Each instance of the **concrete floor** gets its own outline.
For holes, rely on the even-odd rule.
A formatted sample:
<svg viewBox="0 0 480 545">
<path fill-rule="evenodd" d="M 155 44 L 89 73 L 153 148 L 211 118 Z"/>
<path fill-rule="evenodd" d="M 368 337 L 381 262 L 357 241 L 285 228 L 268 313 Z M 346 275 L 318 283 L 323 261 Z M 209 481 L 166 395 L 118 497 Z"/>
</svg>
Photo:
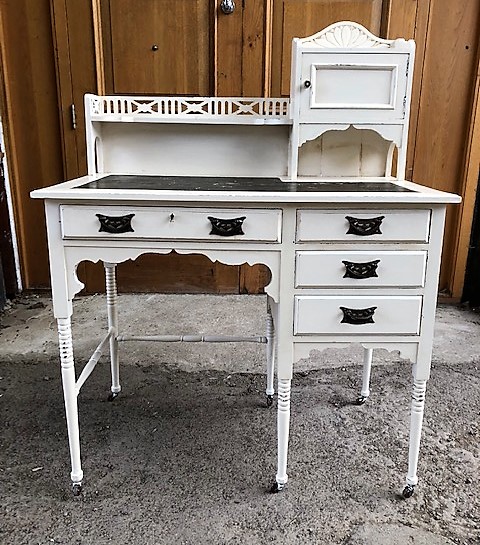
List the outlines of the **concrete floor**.
<svg viewBox="0 0 480 545">
<path fill-rule="evenodd" d="M 296 365 L 292 397 L 292 421 L 288 489 L 274 497 L 265 493 L 275 474 L 275 411 L 263 408 L 264 370 L 264 346 L 245 344 L 129 343 L 122 346 L 122 395 L 112 404 L 104 402 L 109 389 L 108 366 L 100 363 L 79 397 L 85 484 L 81 498 L 72 498 L 68 484 L 69 466 L 57 350 L 56 328 L 48 296 L 33 295 L 17 299 L 0 317 L 0 445 L 0 541 L 11 544 L 64 543 L 194 544 L 257 543 L 371 545 L 419 544 L 423 545 L 480 544 L 479 420 L 480 408 L 480 315 L 458 306 L 440 306 L 437 314 L 432 377 L 427 388 L 427 403 L 419 473 L 420 483 L 411 500 L 399 499 L 406 469 L 408 435 L 410 366 L 395 353 L 375 352 L 371 400 L 362 408 L 350 404 L 358 392 L 362 352 L 359 347 L 319 352 Z M 265 297 L 258 296 L 154 295 L 120 296 L 121 333 L 174 333 L 262 334 L 264 329 Z M 77 370 L 88 359 L 106 322 L 104 295 L 77 298 L 73 321 Z"/>
</svg>

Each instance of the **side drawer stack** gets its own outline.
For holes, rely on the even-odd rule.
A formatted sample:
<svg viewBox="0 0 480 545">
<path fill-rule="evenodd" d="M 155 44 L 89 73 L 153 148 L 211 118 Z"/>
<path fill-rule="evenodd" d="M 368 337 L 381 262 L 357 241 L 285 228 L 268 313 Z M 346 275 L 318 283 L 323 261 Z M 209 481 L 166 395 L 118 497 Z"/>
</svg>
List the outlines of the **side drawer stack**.
<svg viewBox="0 0 480 545">
<path fill-rule="evenodd" d="M 390 335 L 419 335 L 427 259 L 427 245 L 429 240 L 431 211 L 425 209 L 403 210 L 398 209 L 344 210 L 299 209 L 297 213 L 294 318 L 294 335 L 353 335 L 357 334 Z"/>
</svg>

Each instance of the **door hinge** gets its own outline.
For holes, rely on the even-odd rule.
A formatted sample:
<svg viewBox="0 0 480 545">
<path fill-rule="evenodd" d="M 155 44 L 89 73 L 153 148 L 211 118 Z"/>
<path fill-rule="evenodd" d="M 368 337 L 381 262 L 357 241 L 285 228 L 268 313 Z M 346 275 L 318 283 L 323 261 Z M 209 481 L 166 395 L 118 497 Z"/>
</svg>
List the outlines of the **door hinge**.
<svg viewBox="0 0 480 545">
<path fill-rule="evenodd" d="M 75 105 L 73 104 L 72 103 L 70 109 L 71 113 L 71 117 L 72 129 L 75 130 L 76 130 L 77 126 L 77 121 Z"/>
</svg>

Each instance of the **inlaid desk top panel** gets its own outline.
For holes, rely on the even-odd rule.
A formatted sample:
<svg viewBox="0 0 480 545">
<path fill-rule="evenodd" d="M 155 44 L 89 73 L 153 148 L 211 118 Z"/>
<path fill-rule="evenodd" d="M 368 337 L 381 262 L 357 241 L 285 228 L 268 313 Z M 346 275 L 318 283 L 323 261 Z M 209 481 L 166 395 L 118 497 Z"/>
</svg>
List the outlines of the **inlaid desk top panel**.
<svg viewBox="0 0 480 545">
<path fill-rule="evenodd" d="M 276 177 L 232 177 L 194 176 L 158 176 L 106 174 L 91 176 L 85 176 L 51 187 L 37 190 L 31 195 L 35 198 L 43 198 L 59 200 L 118 200 L 211 202 L 290 203 L 363 203 L 367 201 L 371 203 L 453 203 L 460 202 L 460 198 L 456 195 L 438 191 L 412 182 L 381 178 L 349 179 L 306 179 L 293 182 Z"/>
</svg>

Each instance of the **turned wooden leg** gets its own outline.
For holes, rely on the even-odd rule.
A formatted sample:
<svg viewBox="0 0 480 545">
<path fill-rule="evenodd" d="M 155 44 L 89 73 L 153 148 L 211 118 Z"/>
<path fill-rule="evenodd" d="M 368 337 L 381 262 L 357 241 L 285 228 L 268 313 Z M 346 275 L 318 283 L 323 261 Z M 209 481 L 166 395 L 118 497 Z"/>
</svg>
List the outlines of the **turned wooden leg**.
<svg viewBox="0 0 480 545">
<path fill-rule="evenodd" d="M 70 318 L 57 318 L 58 329 L 62 379 L 64 395 L 67 425 L 71 462 L 71 478 L 73 485 L 73 491 L 76 496 L 80 493 L 83 476 L 83 472 L 81 467 L 79 429 L 77 400 L 76 381 L 74 363 L 72 338 L 71 323 Z"/>
<path fill-rule="evenodd" d="M 104 262 L 105 271 L 107 306 L 108 325 L 109 329 L 113 329 L 113 333 L 110 339 L 110 349 L 111 371 L 112 380 L 111 393 L 108 399 L 112 401 L 116 398 L 121 390 L 119 379 L 119 368 L 118 345 L 117 337 L 118 335 L 118 318 L 117 297 L 116 274 L 116 264 Z"/>
<path fill-rule="evenodd" d="M 267 406 L 271 406 L 273 402 L 273 398 L 275 393 L 274 386 L 274 377 L 275 341 L 274 324 L 272 314 L 269 307 L 267 311 L 266 336 L 267 340 L 266 350 L 267 368 L 267 384 L 266 388 Z"/>
<path fill-rule="evenodd" d="M 279 492 L 284 488 L 288 480 L 288 476 L 286 472 L 287 468 L 288 444 L 289 436 L 290 414 L 290 403 L 291 379 L 278 379 L 278 398 L 277 402 L 278 408 L 278 461 L 276 481 L 272 487 L 270 492 Z"/>
<path fill-rule="evenodd" d="M 426 388 L 426 380 L 416 380 L 415 378 L 413 388 L 411 406 L 411 417 L 409 447 L 409 454 L 408 473 L 406 479 L 407 484 L 403 491 L 403 495 L 406 499 L 413 494 L 415 485 L 418 483 L 417 470 L 419 455 L 420 443 L 423 419 Z"/>
<path fill-rule="evenodd" d="M 361 392 L 356 401 L 356 405 L 361 405 L 365 403 L 368 398 L 370 394 L 370 382 L 371 368 L 373 356 L 373 349 L 365 348 L 364 351 L 364 359 L 362 379 L 362 387 Z"/>
</svg>

